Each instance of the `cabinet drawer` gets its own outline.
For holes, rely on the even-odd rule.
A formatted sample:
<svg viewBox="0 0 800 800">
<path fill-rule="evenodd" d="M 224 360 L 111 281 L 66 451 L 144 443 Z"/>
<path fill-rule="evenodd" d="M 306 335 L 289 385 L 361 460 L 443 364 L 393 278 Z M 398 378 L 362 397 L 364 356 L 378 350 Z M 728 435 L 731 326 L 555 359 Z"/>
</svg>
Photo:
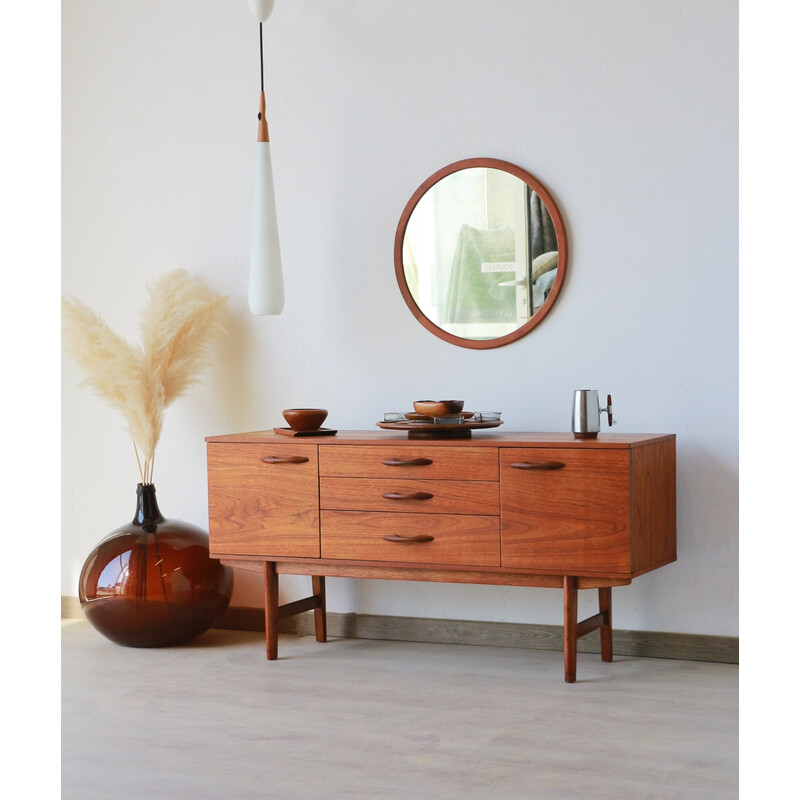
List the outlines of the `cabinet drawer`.
<svg viewBox="0 0 800 800">
<path fill-rule="evenodd" d="M 321 511 L 321 552 L 323 558 L 354 560 L 438 564 L 500 566 L 499 518 L 490 516 L 450 515 L 338 511 Z M 433 537 L 428 541 L 388 541 L 385 536 L 406 537 Z"/>
<path fill-rule="evenodd" d="M 441 513 L 487 515 L 499 515 L 499 483 L 484 481 L 458 481 L 364 478 L 340 478 L 322 477 L 320 481 L 320 508 L 325 509 L 428 513 L 437 514 Z"/>
<path fill-rule="evenodd" d="M 500 457 L 502 564 L 507 567 L 526 567 L 552 570 L 558 573 L 581 571 L 630 572 L 631 566 L 630 453 L 618 450 L 510 448 L 502 450 Z"/>
<path fill-rule="evenodd" d="M 282 443 L 257 445 L 251 444 L 209 443 L 207 448 L 210 548 L 212 553 L 237 555 L 319 557 L 319 499 L 316 446 Z"/>
<path fill-rule="evenodd" d="M 377 446 L 319 445 L 320 476 L 332 477 L 401 478 L 414 478 L 482 481 L 496 481 L 498 477 L 498 464 L 497 449 L 492 447 L 432 446 L 423 442 L 416 446 L 401 446 L 383 445 Z"/>
</svg>

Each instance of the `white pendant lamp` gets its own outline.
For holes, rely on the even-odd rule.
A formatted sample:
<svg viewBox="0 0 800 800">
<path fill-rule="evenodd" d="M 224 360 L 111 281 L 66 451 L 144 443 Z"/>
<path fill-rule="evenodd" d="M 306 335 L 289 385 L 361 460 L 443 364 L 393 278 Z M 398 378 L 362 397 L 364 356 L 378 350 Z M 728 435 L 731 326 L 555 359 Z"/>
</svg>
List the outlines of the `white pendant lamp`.
<svg viewBox="0 0 800 800">
<path fill-rule="evenodd" d="M 261 67 L 261 88 L 259 106 L 255 185 L 249 275 L 249 286 L 248 301 L 252 315 L 279 315 L 284 306 L 284 290 L 270 149 L 268 126 L 265 115 L 265 100 L 263 70 L 263 49 L 262 24 L 272 13 L 275 0 L 248 0 L 250 11 L 259 24 Z"/>
</svg>

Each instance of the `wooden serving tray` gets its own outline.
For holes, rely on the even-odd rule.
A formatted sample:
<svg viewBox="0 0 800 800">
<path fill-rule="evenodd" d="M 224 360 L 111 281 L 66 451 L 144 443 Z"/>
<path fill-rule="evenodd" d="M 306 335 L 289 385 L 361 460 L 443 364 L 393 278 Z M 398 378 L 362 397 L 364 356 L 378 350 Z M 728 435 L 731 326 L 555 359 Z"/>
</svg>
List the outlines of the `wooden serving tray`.
<svg viewBox="0 0 800 800">
<path fill-rule="evenodd" d="M 377 426 L 386 430 L 407 431 L 410 439 L 461 438 L 470 438 L 474 429 L 482 429 L 498 427 L 503 424 L 503 420 L 495 421 L 478 421 L 466 420 L 462 423 L 452 424 L 436 424 L 432 422 L 407 420 L 396 422 L 376 422 Z"/>
<path fill-rule="evenodd" d="M 288 427 L 274 427 L 273 431 L 278 434 L 293 437 L 305 437 L 312 436 L 335 435 L 338 430 L 325 428 L 320 428 L 316 430 L 303 432 L 294 430 Z"/>
</svg>

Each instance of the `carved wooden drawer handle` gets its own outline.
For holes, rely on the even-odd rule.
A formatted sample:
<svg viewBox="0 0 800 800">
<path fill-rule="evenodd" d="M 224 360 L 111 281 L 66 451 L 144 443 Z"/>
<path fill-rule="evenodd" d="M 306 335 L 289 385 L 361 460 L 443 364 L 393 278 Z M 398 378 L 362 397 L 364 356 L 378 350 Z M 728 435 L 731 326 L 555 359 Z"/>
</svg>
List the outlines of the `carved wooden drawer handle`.
<svg viewBox="0 0 800 800">
<path fill-rule="evenodd" d="M 432 493 L 420 491 L 408 493 L 390 492 L 382 494 L 383 498 L 391 500 L 426 500 L 431 499 L 435 496 Z"/>
<path fill-rule="evenodd" d="M 526 470 L 558 470 L 563 468 L 566 466 L 564 463 L 556 461 L 545 461 L 541 462 L 516 462 L 509 465 L 512 468 Z"/>
<path fill-rule="evenodd" d="M 383 539 L 390 542 L 411 543 L 423 543 L 435 540 L 433 536 L 420 534 L 420 535 L 411 536 L 389 535 L 384 536 Z"/>
<path fill-rule="evenodd" d="M 425 466 L 433 463 L 432 459 L 424 458 L 418 458 L 407 460 L 393 458 L 389 458 L 382 461 L 383 464 L 389 466 Z"/>
<path fill-rule="evenodd" d="M 285 457 L 275 456 L 267 456 L 260 459 L 263 463 L 274 464 L 281 464 L 285 463 L 292 464 L 299 464 L 308 462 L 310 458 L 302 456 L 289 456 Z"/>
</svg>

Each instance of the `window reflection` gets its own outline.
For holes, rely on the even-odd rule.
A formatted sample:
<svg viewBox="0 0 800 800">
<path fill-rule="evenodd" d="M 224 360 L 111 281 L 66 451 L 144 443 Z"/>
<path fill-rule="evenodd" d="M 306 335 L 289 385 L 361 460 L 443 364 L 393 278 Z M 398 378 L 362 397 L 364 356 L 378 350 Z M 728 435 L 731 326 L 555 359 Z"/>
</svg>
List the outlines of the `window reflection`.
<svg viewBox="0 0 800 800">
<path fill-rule="evenodd" d="M 546 206 L 524 181 L 501 169 L 475 167 L 453 172 L 437 182 L 421 197 L 409 218 L 403 241 L 403 268 L 407 285 L 415 302 L 426 317 L 448 333 L 467 339 L 492 339 L 504 336 L 524 325 L 546 300 L 555 282 L 558 258 L 555 230 Z"/>
</svg>

